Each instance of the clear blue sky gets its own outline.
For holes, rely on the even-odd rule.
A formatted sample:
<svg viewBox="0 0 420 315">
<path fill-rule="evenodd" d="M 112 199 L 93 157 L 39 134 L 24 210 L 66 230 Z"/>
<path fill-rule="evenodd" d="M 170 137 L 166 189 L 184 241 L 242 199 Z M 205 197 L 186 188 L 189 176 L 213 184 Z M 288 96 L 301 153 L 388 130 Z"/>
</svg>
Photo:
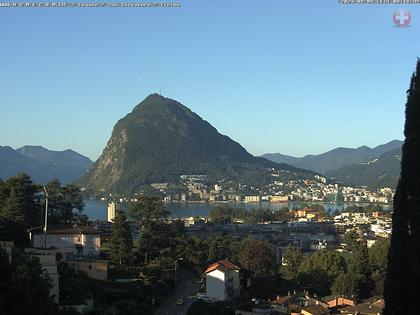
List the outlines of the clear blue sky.
<svg viewBox="0 0 420 315">
<path fill-rule="evenodd" d="M 31 8 L 0 8 L 0 145 L 9 145 L 15 148 L 27 144 L 39 145 L 58 150 L 71 148 L 94 159 L 99 156 L 106 144 L 115 123 L 150 93 L 162 91 L 163 95 L 179 101 L 208 121 L 222 133 L 241 143 L 248 151 L 257 155 L 269 152 L 279 152 L 298 156 L 321 153 L 337 146 L 356 147 L 362 145 L 372 146 L 403 137 L 405 93 L 420 50 L 420 5 L 340 5 L 334 0 L 280 1 L 192 0 L 180 1 L 182 8 Z M 394 11 L 399 8 L 409 9 L 412 15 L 411 28 L 394 28 L 392 17 Z"/>
</svg>

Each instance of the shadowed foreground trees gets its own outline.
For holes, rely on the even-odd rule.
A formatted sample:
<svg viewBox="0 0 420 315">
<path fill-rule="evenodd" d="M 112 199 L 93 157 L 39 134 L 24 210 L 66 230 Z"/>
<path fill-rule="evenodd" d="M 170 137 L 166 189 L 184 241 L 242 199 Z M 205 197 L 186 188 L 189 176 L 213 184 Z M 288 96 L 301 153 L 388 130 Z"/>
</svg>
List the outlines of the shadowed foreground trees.
<svg viewBox="0 0 420 315">
<path fill-rule="evenodd" d="M 420 60 L 418 60 L 416 70 L 411 79 L 406 105 L 405 140 L 402 150 L 401 175 L 394 198 L 394 210 L 392 218 L 393 224 L 391 242 L 389 254 L 387 275 L 384 296 L 386 304 L 384 315 L 411 314 L 417 314 L 420 297 L 420 213 L 420 92 Z"/>
<path fill-rule="evenodd" d="M 65 311 L 61 312 L 58 307 L 53 301 L 52 297 L 49 296 L 50 280 L 44 276 L 42 268 L 37 259 L 28 258 L 21 252 L 17 250 L 13 250 L 13 256 L 12 263 L 9 263 L 8 256 L 5 251 L 0 248 L 0 314 L 46 314 L 65 314 Z"/>
</svg>

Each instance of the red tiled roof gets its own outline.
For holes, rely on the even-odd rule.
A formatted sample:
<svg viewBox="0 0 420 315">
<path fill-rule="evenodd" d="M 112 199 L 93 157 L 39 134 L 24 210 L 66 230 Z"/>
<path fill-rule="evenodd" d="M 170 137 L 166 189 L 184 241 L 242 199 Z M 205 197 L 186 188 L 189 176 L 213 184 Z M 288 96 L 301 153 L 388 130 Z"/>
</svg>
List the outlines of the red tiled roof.
<svg viewBox="0 0 420 315">
<path fill-rule="evenodd" d="M 226 260 L 221 260 L 209 266 L 205 272 L 206 273 L 208 273 L 217 269 L 223 270 L 240 270 L 240 268 L 232 263 Z"/>
</svg>

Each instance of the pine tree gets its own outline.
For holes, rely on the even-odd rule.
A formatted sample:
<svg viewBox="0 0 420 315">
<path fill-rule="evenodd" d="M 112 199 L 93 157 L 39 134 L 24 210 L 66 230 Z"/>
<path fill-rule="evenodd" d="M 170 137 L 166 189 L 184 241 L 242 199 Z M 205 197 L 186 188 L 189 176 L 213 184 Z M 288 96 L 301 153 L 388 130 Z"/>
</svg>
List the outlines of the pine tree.
<svg viewBox="0 0 420 315">
<path fill-rule="evenodd" d="M 402 149 L 401 174 L 394 198 L 393 223 L 391 242 L 388 258 L 388 265 L 384 296 L 386 304 L 384 315 L 413 314 L 418 314 L 418 301 L 420 301 L 420 189 L 420 60 L 418 60 L 416 70 L 411 79 L 410 87 L 408 91 L 406 106 L 405 141 Z"/>
<path fill-rule="evenodd" d="M 126 263 L 131 254 L 133 243 L 129 223 L 124 212 L 118 212 L 114 220 L 111 232 L 110 245 L 110 251 L 111 259 L 115 262 L 121 265 L 121 264 Z"/>
</svg>

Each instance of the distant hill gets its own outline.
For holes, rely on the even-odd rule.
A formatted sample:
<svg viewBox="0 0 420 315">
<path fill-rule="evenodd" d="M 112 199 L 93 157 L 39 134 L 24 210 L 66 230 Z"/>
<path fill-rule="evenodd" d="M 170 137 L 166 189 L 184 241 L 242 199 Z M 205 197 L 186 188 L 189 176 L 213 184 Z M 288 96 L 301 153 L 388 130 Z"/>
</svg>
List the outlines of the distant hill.
<svg viewBox="0 0 420 315">
<path fill-rule="evenodd" d="M 337 170 L 327 172 L 326 176 L 347 184 L 361 186 L 367 186 L 371 189 L 375 189 L 383 187 L 387 187 L 396 188 L 400 174 L 400 166 L 402 153 L 401 149 L 395 149 L 379 156 L 379 157 L 362 163 L 345 166 Z"/>
<path fill-rule="evenodd" d="M 361 163 L 377 157 L 389 151 L 396 149 L 401 149 L 403 142 L 398 140 L 394 140 L 390 142 L 373 148 L 363 146 L 356 148 L 344 148 L 340 147 L 318 155 L 307 155 L 301 158 L 285 155 L 278 153 L 264 154 L 262 157 L 266 158 L 274 162 L 281 163 L 286 163 L 299 168 L 309 169 L 322 174 L 325 174 L 330 171 L 339 169 L 344 166 Z"/>
<path fill-rule="evenodd" d="M 153 93 L 135 107 L 133 111 L 118 121 L 102 154 L 91 169 L 78 183 L 97 191 L 110 191 L 131 194 L 139 191 L 140 187 L 156 182 L 177 182 L 181 174 L 202 174 L 214 179 L 225 179 L 241 181 L 250 184 L 254 182 L 263 181 L 272 168 L 313 177 L 313 172 L 296 168 L 286 164 L 278 164 L 260 157 L 254 157 L 239 144 L 228 137 L 219 133 L 215 128 L 185 106 L 174 100 Z"/>
<path fill-rule="evenodd" d="M 19 173 L 26 173 L 31 176 L 34 181 L 38 183 L 43 184 L 51 180 L 56 178 L 64 184 L 71 183 L 86 173 L 87 169 L 94 163 L 88 158 L 72 150 L 58 151 L 49 150 L 40 146 L 25 146 L 15 150 L 8 146 L 0 146 L 0 178 L 6 179 Z"/>
</svg>

